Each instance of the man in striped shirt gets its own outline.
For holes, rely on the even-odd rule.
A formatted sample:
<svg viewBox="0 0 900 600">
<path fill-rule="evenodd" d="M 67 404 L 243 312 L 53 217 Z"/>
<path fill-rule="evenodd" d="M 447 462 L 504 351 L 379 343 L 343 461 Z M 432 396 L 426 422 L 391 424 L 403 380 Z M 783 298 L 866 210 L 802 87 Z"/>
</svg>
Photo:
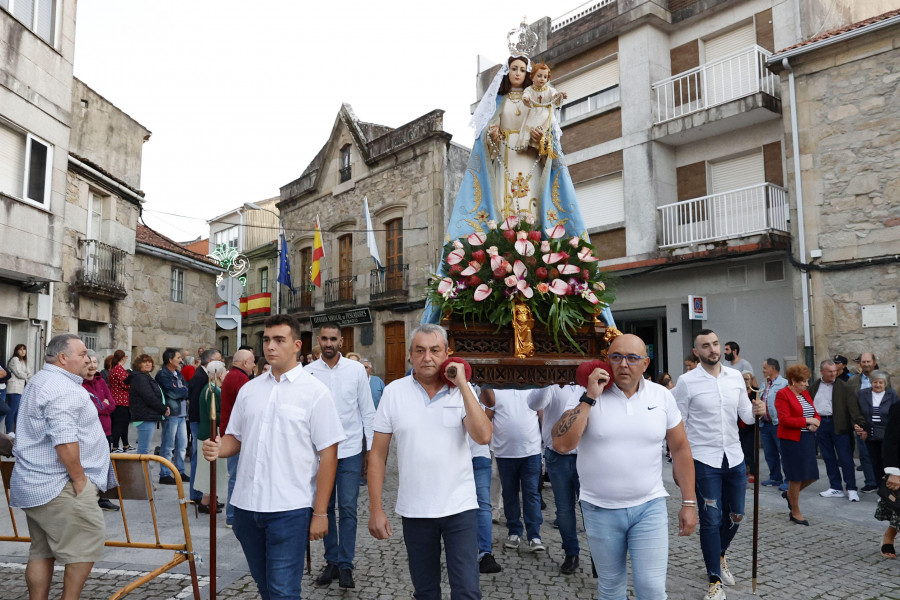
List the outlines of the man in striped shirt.
<svg viewBox="0 0 900 600">
<path fill-rule="evenodd" d="M 102 557 L 105 541 L 105 522 L 98 503 L 99 493 L 117 485 L 109 455 L 109 446 L 89 395 L 81 385 L 90 363 L 85 345 L 75 334 L 61 334 L 51 340 L 45 354 L 46 365 L 28 382 L 21 401 L 14 452 L 16 459 L 10 486 L 10 506 L 22 508 L 26 514 L 31 542 L 26 580 L 31 600 L 47 599 L 56 560 L 65 565 L 63 598 L 78 598 L 95 561 Z"/>
</svg>

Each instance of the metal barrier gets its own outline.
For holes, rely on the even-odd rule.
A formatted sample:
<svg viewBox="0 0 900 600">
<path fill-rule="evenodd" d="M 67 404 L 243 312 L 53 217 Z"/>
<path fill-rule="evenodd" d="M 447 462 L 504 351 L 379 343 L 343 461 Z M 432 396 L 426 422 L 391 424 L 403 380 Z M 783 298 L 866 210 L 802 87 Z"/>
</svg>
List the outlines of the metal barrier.
<svg viewBox="0 0 900 600">
<path fill-rule="evenodd" d="M 119 483 L 117 488 L 110 489 L 100 496 L 109 499 L 118 499 L 125 532 L 125 540 L 107 540 L 104 544 L 108 547 L 169 550 L 176 552 L 174 556 L 169 562 L 133 581 L 110 596 L 110 600 L 119 600 L 139 587 L 180 564 L 187 561 L 189 566 L 194 600 L 200 600 L 198 579 L 188 520 L 187 510 L 181 475 L 170 461 L 155 455 L 111 454 L 112 464 Z M 160 463 L 171 471 L 176 481 L 175 489 L 178 497 L 184 534 L 184 543 L 164 543 L 160 539 L 153 493 L 153 487 L 148 465 L 151 461 Z M 154 542 L 133 541 L 128 526 L 124 500 L 141 500 L 148 501 L 154 530 Z M 15 461 L 1 461 L 0 470 L 7 503 L 9 506 L 9 485 Z M 17 525 L 13 508 L 8 508 L 14 536 L 0 536 L 0 541 L 9 542 L 30 542 L 30 537 L 20 535 Z"/>
</svg>

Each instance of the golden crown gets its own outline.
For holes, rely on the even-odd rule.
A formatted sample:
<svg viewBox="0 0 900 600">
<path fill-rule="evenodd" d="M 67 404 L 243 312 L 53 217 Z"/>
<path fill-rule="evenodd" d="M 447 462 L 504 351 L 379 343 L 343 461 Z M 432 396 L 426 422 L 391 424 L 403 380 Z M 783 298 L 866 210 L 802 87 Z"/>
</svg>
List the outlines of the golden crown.
<svg viewBox="0 0 900 600">
<path fill-rule="evenodd" d="M 529 59 L 534 53 L 539 41 L 538 35 L 534 31 L 530 30 L 524 17 L 518 28 L 510 30 L 507 37 L 510 56 L 521 56 Z"/>
</svg>

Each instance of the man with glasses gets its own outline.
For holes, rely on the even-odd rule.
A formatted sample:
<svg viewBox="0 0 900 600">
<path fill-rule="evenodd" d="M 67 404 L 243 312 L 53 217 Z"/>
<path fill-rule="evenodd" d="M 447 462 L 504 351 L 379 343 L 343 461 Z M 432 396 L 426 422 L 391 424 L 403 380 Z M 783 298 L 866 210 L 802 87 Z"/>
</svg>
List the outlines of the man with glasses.
<svg viewBox="0 0 900 600">
<path fill-rule="evenodd" d="M 642 377 L 650 362 L 644 342 L 635 335 L 621 335 L 612 342 L 609 352 L 612 374 L 599 367 L 589 375 L 587 389 L 560 418 L 552 428 L 553 446 L 557 452 L 566 453 L 578 447 L 577 470 L 581 486 L 580 495 L 585 528 L 597 571 L 599 598 L 625 598 L 627 586 L 627 554 L 631 556 L 635 595 L 639 598 L 664 598 L 668 557 L 667 494 L 662 481 L 662 443 L 667 442 L 672 454 L 682 496 L 682 507 L 678 515 L 680 536 L 691 535 L 697 523 L 694 472 L 690 448 L 675 400 L 667 389 Z"/>
<path fill-rule="evenodd" d="M 684 422 L 693 457 L 700 522 L 700 535 L 701 547 L 709 579 L 709 591 L 703 600 L 725 600 L 724 585 L 734 585 L 735 581 L 726 562 L 726 552 L 743 518 L 747 480 L 746 468 L 740 443 L 737 422 L 738 418 L 748 425 L 755 423 L 754 416 L 763 416 L 766 411 L 765 403 L 759 400 L 751 402 L 746 392 L 745 383 L 741 373 L 720 363 L 721 350 L 718 336 L 711 329 L 702 329 L 694 338 L 693 351 L 700 360 L 700 367 L 680 376 L 673 393 Z"/>
</svg>

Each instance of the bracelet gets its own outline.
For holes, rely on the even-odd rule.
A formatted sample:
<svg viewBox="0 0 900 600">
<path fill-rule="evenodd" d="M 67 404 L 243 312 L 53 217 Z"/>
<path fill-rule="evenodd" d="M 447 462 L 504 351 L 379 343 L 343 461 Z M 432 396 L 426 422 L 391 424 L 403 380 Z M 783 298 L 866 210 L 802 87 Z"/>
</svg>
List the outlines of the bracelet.
<svg viewBox="0 0 900 600">
<path fill-rule="evenodd" d="M 316 517 L 320 517 L 327 518 L 327 514 L 318 514 L 313 512 L 312 514 Z"/>
<path fill-rule="evenodd" d="M 693 500 L 682 500 L 682 506 L 697 506 L 697 501 Z"/>
</svg>

